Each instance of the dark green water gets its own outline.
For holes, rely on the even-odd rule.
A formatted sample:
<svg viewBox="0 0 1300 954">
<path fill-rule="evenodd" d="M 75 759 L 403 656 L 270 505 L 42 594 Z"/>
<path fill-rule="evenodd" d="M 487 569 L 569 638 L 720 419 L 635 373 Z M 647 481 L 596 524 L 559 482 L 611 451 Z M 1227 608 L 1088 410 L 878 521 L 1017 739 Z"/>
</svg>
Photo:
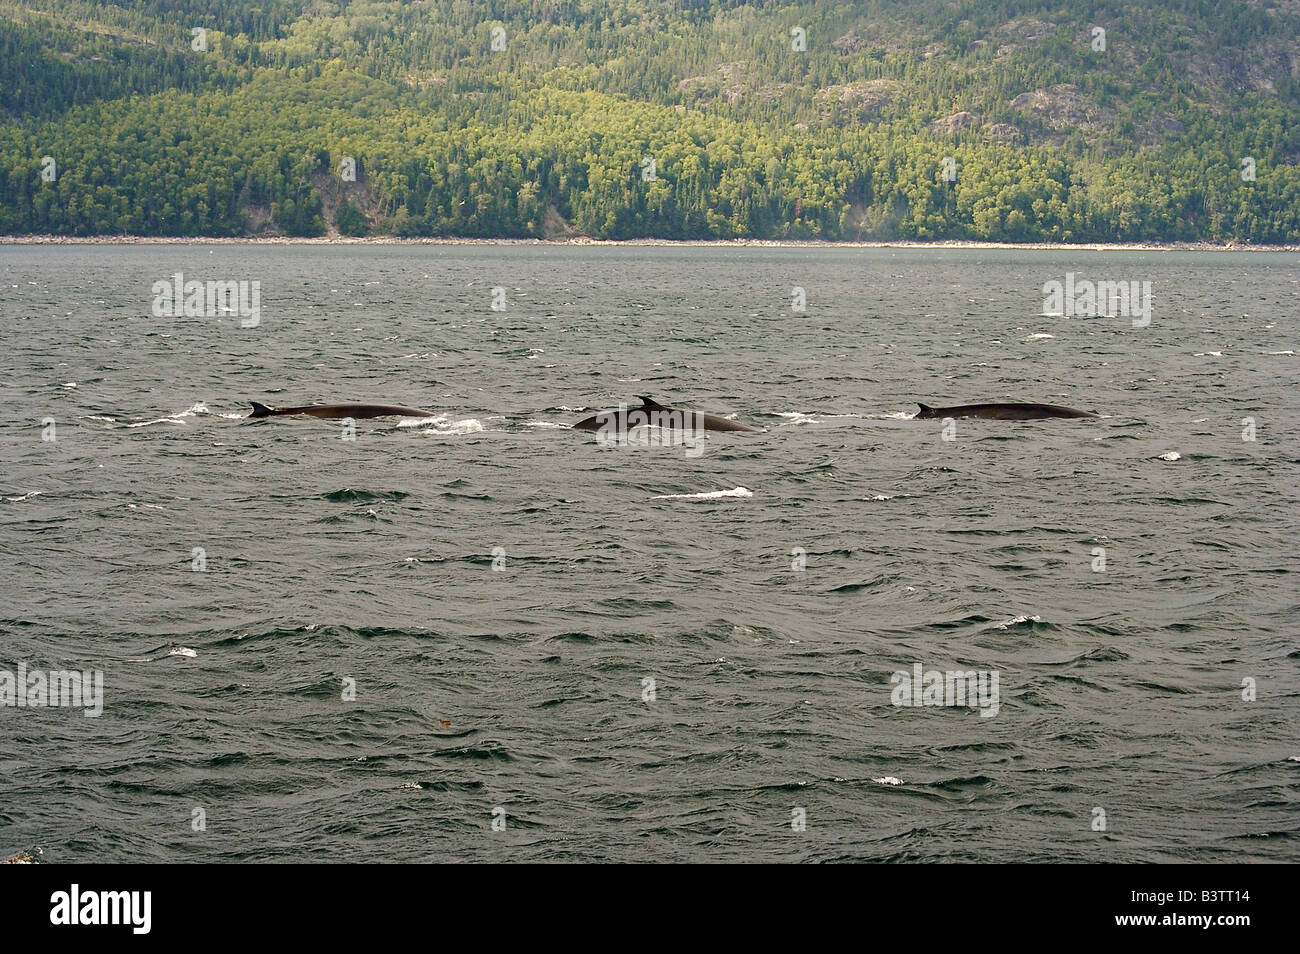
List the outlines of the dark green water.
<svg viewBox="0 0 1300 954">
<path fill-rule="evenodd" d="M 1282 254 L 810 249 L 177 246 L 0 248 L 0 668 L 102 669 L 104 713 L 0 706 L 0 856 L 37 845 L 48 862 L 92 860 L 1298 860 L 1300 644 L 1297 639 L 1297 310 L 1300 255 Z M 606 447 L 564 425 L 639 394 L 761 425 L 765 435 L 713 435 L 697 446 Z M 153 317 L 151 285 L 181 271 L 187 280 L 260 281 L 260 320 Z M 1067 276 L 1152 282 L 1152 319 L 1043 316 L 1044 283 Z M 891 674 L 923 668 L 997 672 L 998 709 L 893 706 Z M 363 401 L 429 408 L 433 422 L 361 421 L 348 441 L 339 422 L 293 417 L 245 423 L 249 400 L 285 405 Z M 915 405 L 1027 400 L 1091 409 L 1100 421 L 981 422 L 911 421 Z M 807 290 L 807 312 L 791 312 L 793 286 Z"/>
</svg>

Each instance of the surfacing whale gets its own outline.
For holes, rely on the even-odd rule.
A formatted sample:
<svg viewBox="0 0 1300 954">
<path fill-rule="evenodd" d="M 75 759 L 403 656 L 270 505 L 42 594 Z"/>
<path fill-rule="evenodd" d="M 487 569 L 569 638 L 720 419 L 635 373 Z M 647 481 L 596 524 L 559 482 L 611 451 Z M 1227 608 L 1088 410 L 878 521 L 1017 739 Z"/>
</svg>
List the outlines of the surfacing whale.
<svg viewBox="0 0 1300 954">
<path fill-rule="evenodd" d="M 918 402 L 920 410 L 913 419 L 935 419 L 969 417 L 994 420 L 1026 420 L 1056 418 L 1097 418 L 1098 414 L 1066 407 L 1033 403 L 991 403 L 964 405 L 948 407 L 932 407 Z"/>
<path fill-rule="evenodd" d="M 694 432 L 705 431 L 761 433 L 760 429 L 722 417 L 695 411 L 670 408 L 661 405 L 649 397 L 641 396 L 642 406 L 633 408 L 624 407 L 600 412 L 573 425 L 573 429 L 624 433 L 637 426 L 655 426 L 665 430 L 674 430 Z"/>
<path fill-rule="evenodd" d="M 326 419 L 363 419 L 387 416 L 414 417 L 433 417 L 437 416 L 434 412 L 394 405 L 358 404 L 321 405 L 275 408 L 253 401 L 250 418 L 262 418 L 274 416 L 305 415 Z"/>
</svg>

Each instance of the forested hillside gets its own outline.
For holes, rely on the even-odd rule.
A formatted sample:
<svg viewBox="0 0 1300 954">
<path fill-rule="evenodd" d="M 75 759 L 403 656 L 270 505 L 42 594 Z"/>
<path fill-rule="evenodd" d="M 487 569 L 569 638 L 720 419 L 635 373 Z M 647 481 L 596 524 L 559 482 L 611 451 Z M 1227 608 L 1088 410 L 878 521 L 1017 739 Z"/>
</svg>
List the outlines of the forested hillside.
<svg viewBox="0 0 1300 954">
<path fill-rule="evenodd" d="M 1300 2 L 1294 0 L 1168 0 L 1156 3 L 989 0 L 831 0 L 745 4 L 728 0 L 427 0 L 423 2 L 163 0 L 0 0 L 0 233 L 183 235 L 395 235 L 399 236 L 918 239 L 1300 242 Z"/>
</svg>

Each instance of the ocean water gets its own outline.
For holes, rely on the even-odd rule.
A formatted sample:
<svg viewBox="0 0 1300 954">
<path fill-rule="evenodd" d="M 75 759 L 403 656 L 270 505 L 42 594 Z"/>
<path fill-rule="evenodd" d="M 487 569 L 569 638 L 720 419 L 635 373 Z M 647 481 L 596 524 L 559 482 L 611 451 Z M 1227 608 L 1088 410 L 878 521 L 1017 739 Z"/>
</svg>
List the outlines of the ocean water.
<svg viewBox="0 0 1300 954">
<path fill-rule="evenodd" d="M 0 706 L 0 856 L 40 847 L 43 861 L 1300 861 L 1297 357 L 1300 254 L 1253 253 L 787 248 L 151 245 L 0 248 L 0 669 L 101 671 L 102 710 Z M 638 395 L 759 425 L 765 432 L 606 446 L 568 424 Z M 257 325 L 243 327 L 237 311 L 177 319 L 154 315 L 154 285 L 182 280 L 260 282 Z M 1045 284 L 1087 280 L 1150 282 L 1151 318 L 1046 314 Z M 250 400 L 283 405 L 363 401 L 421 406 L 440 415 L 427 421 L 244 420 Z M 932 405 L 1021 400 L 1084 407 L 1101 419 L 1023 422 L 911 420 L 918 400 Z M 981 705 L 900 705 L 895 674 L 981 672 Z"/>
</svg>

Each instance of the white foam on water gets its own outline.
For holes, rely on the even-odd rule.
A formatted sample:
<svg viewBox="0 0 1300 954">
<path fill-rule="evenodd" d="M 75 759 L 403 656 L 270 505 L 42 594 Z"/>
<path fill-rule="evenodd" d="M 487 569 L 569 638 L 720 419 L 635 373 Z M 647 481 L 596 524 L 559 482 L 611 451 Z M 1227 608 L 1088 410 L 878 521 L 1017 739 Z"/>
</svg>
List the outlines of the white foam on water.
<svg viewBox="0 0 1300 954">
<path fill-rule="evenodd" d="M 1054 335 L 1047 333 L 1036 333 L 1028 336 L 1025 340 L 1055 339 Z"/>
<path fill-rule="evenodd" d="M 1180 459 L 1182 455 L 1176 451 L 1171 451 L 1161 455 L 1160 454 L 1158 459 L 1169 461 L 1176 461 Z"/>
<path fill-rule="evenodd" d="M 1006 629 L 1015 625 L 1020 625 L 1029 622 L 1042 622 L 1042 616 L 1036 615 L 1020 615 L 999 624 L 999 629 Z"/>
<path fill-rule="evenodd" d="M 153 425 L 153 424 L 168 423 L 185 425 L 187 418 L 202 414 L 210 413 L 204 402 L 199 402 L 186 409 L 166 417 L 147 421 L 126 424 L 126 428 L 135 428 Z"/>
<path fill-rule="evenodd" d="M 170 417 L 125 424 L 126 428 L 136 428 L 165 423 L 185 425 L 185 420 L 178 417 Z"/>
<path fill-rule="evenodd" d="M 752 497 L 754 493 L 743 487 L 737 487 L 728 490 L 691 494 L 661 495 L 650 498 L 656 500 L 679 499 L 688 499 L 697 500 L 727 498 L 745 498 Z"/>
<path fill-rule="evenodd" d="M 818 414 L 795 411 L 796 412 L 777 412 L 779 416 L 788 418 L 788 421 L 777 425 L 782 426 L 804 424 L 819 424 L 828 420 L 845 419 L 869 419 L 882 417 L 879 415 L 841 414 Z M 736 415 L 727 415 L 728 420 L 734 419 Z"/>
<path fill-rule="evenodd" d="M 167 656 L 173 656 L 185 658 L 196 658 L 198 654 L 196 650 L 184 647 L 175 647 L 168 651 Z"/>
<path fill-rule="evenodd" d="M 43 492 L 37 491 L 32 491 L 21 496 L 5 497 L 5 500 L 11 502 L 19 502 L 41 494 Z"/>
<path fill-rule="evenodd" d="M 894 786 L 905 784 L 902 780 L 896 777 L 890 776 L 883 776 L 885 777 L 872 778 L 872 781 L 879 784 Z"/>
<path fill-rule="evenodd" d="M 778 416 L 790 419 L 785 423 L 792 424 L 816 424 L 821 422 L 812 415 L 802 412 L 795 411 L 793 412 L 778 412 Z M 784 424 L 779 426 L 786 426 Z"/>
<path fill-rule="evenodd" d="M 401 418 L 397 426 L 403 428 L 417 428 L 426 433 L 441 435 L 461 435 L 481 432 L 485 430 L 484 424 L 478 419 L 470 418 L 452 422 L 448 417 L 439 416 L 435 417 Z"/>
</svg>

